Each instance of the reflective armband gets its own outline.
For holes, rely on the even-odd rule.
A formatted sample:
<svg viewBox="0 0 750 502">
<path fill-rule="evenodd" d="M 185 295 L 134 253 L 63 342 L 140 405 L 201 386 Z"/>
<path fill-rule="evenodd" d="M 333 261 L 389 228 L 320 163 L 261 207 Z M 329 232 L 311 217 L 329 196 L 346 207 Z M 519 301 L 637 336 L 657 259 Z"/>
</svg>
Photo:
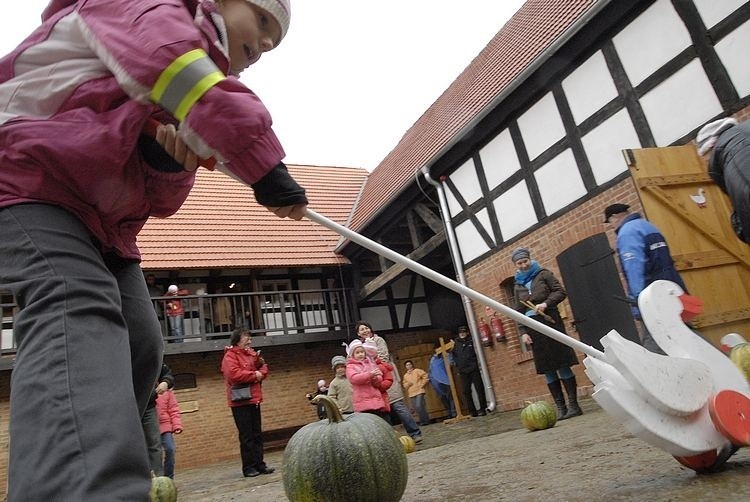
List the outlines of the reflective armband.
<svg viewBox="0 0 750 502">
<path fill-rule="evenodd" d="M 194 49 L 175 59 L 160 75 L 151 92 L 151 100 L 168 111 L 179 121 L 183 121 L 194 104 L 212 87 L 223 80 L 225 76 L 202 49 Z"/>
</svg>

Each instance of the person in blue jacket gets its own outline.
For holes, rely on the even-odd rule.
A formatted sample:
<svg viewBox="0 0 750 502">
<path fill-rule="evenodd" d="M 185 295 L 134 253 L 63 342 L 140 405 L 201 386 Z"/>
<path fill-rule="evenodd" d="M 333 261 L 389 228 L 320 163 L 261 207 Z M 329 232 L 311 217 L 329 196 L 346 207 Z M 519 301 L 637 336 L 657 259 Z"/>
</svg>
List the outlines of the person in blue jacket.
<svg viewBox="0 0 750 502">
<path fill-rule="evenodd" d="M 446 369 L 445 363 L 442 355 L 434 354 L 429 361 L 428 374 L 429 380 L 439 397 L 449 415 L 449 418 L 455 418 L 456 414 L 455 404 L 452 397 L 449 378 Z M 452 354 L 447 355 L 452 365 Z"/>
<path fill-rule="evenodd" d="M 669 280 L 679 285 L 683 290 L 688 291 L 675 266 L 665 238 L 656 226 L 646 220 L 638 213 L 631 213 L 629 205 L 618 203 L 608 206 L 605 210 L 605 222 L 613 226 L 616 233 L 616 244 L 622 271 L 627 282 L 629 298 L 633 300 L 632 307 L 635 318 L 640 320 L 640 313 L 637 307 L 637 298 L 646 287 L 656 280 Z M 664 354 L 644 325 L 642 342 L 644 347 L 653 352 Z"/>
</svg>

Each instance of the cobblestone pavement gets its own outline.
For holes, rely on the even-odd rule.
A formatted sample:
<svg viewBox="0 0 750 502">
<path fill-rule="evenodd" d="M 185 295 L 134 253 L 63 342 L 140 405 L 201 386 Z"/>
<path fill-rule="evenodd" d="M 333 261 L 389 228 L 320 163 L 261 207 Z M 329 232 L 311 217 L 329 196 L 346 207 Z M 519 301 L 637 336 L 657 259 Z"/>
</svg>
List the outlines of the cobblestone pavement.
<svg viewBox="0 0 750 502">
<path fill-rule="evenodd" d="M 581 401 L 584 416 L 560 422 L 552 429 L 530 433 L 521 427 L 518 410 L 502 413 L 498 412 L 452 424 L 437 423 L 423 428 L 424 442 L 409 456 L 409 481 L 402 501 L 515 501 L 554 500 L 587 501 L 606 500 L 693 501 L 711 498 L 712 502 L 750 500 L 750 448 L 743 449 L 733 456 L 720 474 L 698 475 L 678 463 L 668 454 L 633 437 L 589 399 Z M 214 465 L 178 472 L 176 476 L 180 502 L 271 501 L 285 501 L 280 469 L 283 451 L 266 453 L 266 463 L 277 468 L 276 473 L 247 479 L 240 476 L 239 461 Z"/>
</svg>

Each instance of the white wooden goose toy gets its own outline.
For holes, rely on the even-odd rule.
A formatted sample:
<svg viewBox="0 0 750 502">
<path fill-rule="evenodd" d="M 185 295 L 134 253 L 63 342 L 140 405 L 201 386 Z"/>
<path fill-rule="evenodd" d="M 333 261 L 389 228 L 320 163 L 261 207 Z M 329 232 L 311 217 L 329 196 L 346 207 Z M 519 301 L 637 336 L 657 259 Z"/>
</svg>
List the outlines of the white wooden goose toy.
<svg viewBox="0 0 750 502">
<path fill-rule="evenodd" d="M 681 319 L 683 290 L 671 281 L 656 281 L 639 295 L 639 306 L 644 322 L 657 343 L 667 355 L 651 354 L 640 346 L 623 338 L 613 330 L 601 339 L 607 361 L 591 358 L 584 359 L 587 374 L 595 385 L 594 399 L 609 413 L 618 418 L 631 433 L 673 455 L 683 464 L 698 471 L 715 469 L 740 447 L 750 444 L 750 385 L 731 360 L 687 327 Z"/>
</svg>

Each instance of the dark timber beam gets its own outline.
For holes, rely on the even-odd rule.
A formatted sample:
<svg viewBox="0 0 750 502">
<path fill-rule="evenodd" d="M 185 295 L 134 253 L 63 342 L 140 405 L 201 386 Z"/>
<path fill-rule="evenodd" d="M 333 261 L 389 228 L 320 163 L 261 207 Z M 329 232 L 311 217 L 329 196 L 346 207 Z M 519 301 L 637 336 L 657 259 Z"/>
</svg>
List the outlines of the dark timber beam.
<svg viewBox="0 0 750 502">
<path fill-rule="evenodd" d="M 394 264 L 388 268 L 382 273 L 366 284 L 359 292 L 360 301 L 366 299 L 395 279 L 407 268 L 400 264 Z M 418 261 L 428 255 L 445 241 L 445 236 L 444 231 L 440 230 L 440 232 L 433 236 L 421 246 L 406 256 L 414 261 Z"/>
<path fill-rule="evenodd" d="M 413 208 L 414 210 L 430 228 L 435 234 L 442 232 L 444 228 L 442 220 L 431 211 L 425 204 L 421 203 L 416 203 Z"/>
</svg>

